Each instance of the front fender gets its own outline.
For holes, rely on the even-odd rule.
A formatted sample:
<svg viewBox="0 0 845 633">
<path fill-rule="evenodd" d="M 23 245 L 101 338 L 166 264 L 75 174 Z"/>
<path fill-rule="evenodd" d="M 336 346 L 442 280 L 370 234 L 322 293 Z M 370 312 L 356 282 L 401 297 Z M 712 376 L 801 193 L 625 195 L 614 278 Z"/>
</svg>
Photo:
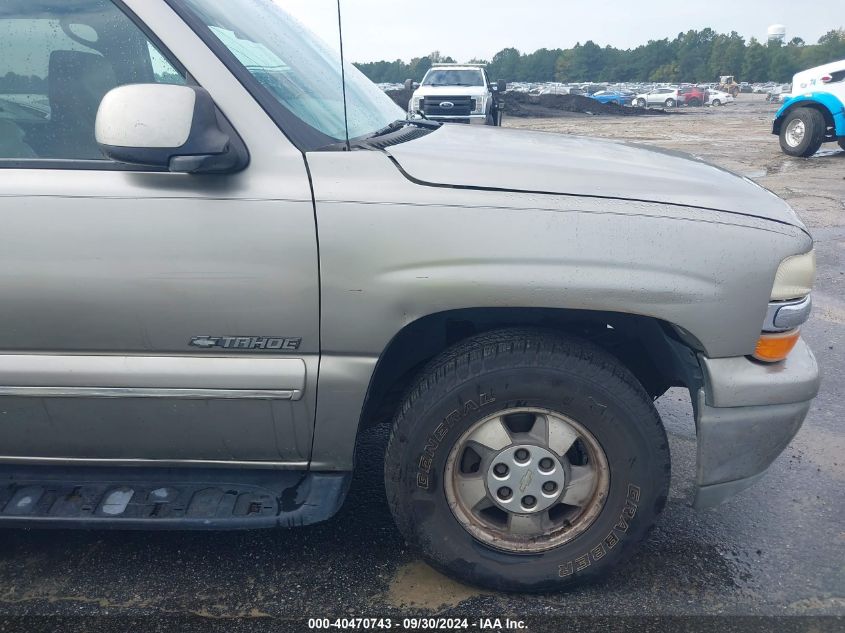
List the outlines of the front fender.
<svg viewBox="0 0 845 633">
<path fill-rule="evenodd" d="M 405 176 L 385 152 L 310 152 L 307 157 L 313 180 L 320 244 L 321 300 L 321 357 L 312 468 L 316 470 L 351 470 L 358 424 L 377 360 L 404 327 L 432 315 L 464 310 L 532 309 L 607 312 L 646 317 L 676 325 L 695 337 L 707 358 L 741 357 L 753 352 L 763 324 L 778 266 L 786 257 L 809 252 L 813 242 L 803 229 L 784 220 L 755 217 L 751 212 L 770 203 L 769 196 L 749 184 L 737 193 L 745 213 L 609 197 L 548 194 L 418 183 Z M 496 182 L 506 181 L 514 163 L 507 161 L 507 134 L 490 134 L 499 144 L 479 144 L 472 167 Z M 529 163 L 537 173 L 527 184 L 547 188 L 568 177 L 566 164 L 542 176 L 542 153 L 532 152 L 542 137 L 528 136 L 524 141 Z M 683 168 L 702 168 L 694 163 L 681 161 L 677 178 L 662 184 L 673 192 L 684 192 Z M 445 148 L 441 159 L 462 178 L 464 161 Z M 611 177 L 625 166 L 609 161 L 604 170 Z M 410 344 L 439 346 L 438 342 L 423 339 Z M 613 193 L 610 183 L 603 185 L 602 193 Z"/>
<path fill-rule="evenodd" d="M 782 106 L 776 114 L 773 126 L 773 134 L 779 134 L 781 125 L 787 114 L 797 107 L 807 107 L 812 104 L 824 108 L 830 115 L 833 121 L 836 136 L 845 136 L 845 104 L 833 94 L 822 92 L 810 92 L 793 97 Z"/>
</svg>

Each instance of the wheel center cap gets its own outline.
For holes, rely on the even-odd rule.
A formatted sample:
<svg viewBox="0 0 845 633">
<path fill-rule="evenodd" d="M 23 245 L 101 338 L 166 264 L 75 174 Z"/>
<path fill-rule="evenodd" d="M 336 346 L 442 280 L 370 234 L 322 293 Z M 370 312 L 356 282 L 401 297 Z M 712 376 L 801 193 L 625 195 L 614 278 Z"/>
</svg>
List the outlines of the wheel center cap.
<svg viewBox="0 0 845 633">
<path fill-rule="evenodd" d="M 486 481 L 489 495 L 499 507 L 509 512 L 520 514 L 529 514 L 543 511 L 554 505 L 565 487 L 566 481 L 565 471 L 558 457 L 548 449 L 534 445 L 513 445 L 499 452 L 493 459 L 487 472 Z"/>
</svg>

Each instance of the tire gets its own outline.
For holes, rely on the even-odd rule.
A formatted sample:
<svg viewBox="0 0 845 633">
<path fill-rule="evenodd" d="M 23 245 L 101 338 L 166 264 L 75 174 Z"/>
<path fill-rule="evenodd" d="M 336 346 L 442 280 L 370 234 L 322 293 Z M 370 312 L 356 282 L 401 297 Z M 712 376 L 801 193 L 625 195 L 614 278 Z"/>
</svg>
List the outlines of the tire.
<svg viewBox="0 0 845 633">
<path fill-rule="evenodd" d="M 486 118 L 485 125 L 492 126 L 502 126 L 503 113 L 501 109 L 495 104 L 491 106 Z"/>
<path fill-rule="evenodd" d="M 695 98 L 691 100 L 690 99 L 689 106 L 694 107 L 702 107 L 702 103 L 700 99 Z"/>
<path fill-rule="evenodd" d="M 675 100 L 671 98 L 669 98 L 664 102 L 665 107 L 670 108 L 674 108 L 676 104 Z"/>
<path fill-rule="evenodd" d="M 713 107 L 717 107 L 721 106 L 721 101 L 718 99 L 714 99 L 711 103 L 711 104 Z"/>
<path fill-rule="evenodd" d="M 645 99 L 640 98 L 636 100 L 636 103 L 637 107 L 643 108 L 647 106 L 647 103 Z"/>
<path fill-rule="evenodd" d="M 845 151 L 845 139 L 840 139 L 838 142 L 838 144 L 841 149 Z"/>
<path fill-rule="evenodd" d="M 407 542 L 433 567 L 469 583 L 496 590 L 530 592 L 556 590 L 598 580 L 627 559 L 650 530 L 666 503 L 670 476 L 670 457 L 665 431 L 650 397 L 632 374 L 611 355 L 590 343 L 538 330 L 503 330 L 475 337 L 443 353 L 428 366 L 406 396 L 395 418 L 386 454 L 385 479 L 388 502 L 397 525 Z M 510 513 L 496 507 L 489 483 L 481 483 L 486 497 L 471 507 L 494 506 L 483 510 L 502 527 L 490 528 L 485 519 L 468 521 L 460 483 L 483 474 L 489 482 L 507 453 L 519 459 L 519 445 L 527 445 L 537 465 L 535 479 L 513 470 L 515 499 L 533 486 L 554 484 L 543 480 L 543 438 L 563 436 L 544 429 L 568 427 L 578 435 L 568 452 L 564 444 L 548 441 L 549 451 L 555 443 L 566 455 L 553 454 L 562 473 L 567 473 L 556 501 L 540 498 L 540 502 L 558 504 L 534 514 Z M 511 525 L 524 525 L 523 520 L 561 521 L 561 512 L 566 516 L 558 531 L 535 535 L 510 534 Z M 494 429 L 506 428 L 510 442 L 493 449 L 474 441 L 480 428 L 486 434 L 488 427 Z M 576 491 L 576 469 L 592 471 L 589 487 Z M 489 456 L 472 463 L 475 448 Z M 497 540 L 496 529 L 508 532 L 507 539 Z M 504 411 L 505 428 L 496 422 Z M 522 496 L 517 503 L 529 504 L 529 497 Z M 560 499 L 571 500 L 575 506 L 560 504 Z M 497 488 L 499 496 L 511 488 Z"/>
<path fill-rule="evenodd" d="M 783 121 L 780 128 L 780 146 L 787 155 L 798 157 L 809 157 L 816 153 L 824 142 L 826 127 L 823 115 L 817 109 L 806 107 L 798 107 L 790 112 Z"/>
</svg>

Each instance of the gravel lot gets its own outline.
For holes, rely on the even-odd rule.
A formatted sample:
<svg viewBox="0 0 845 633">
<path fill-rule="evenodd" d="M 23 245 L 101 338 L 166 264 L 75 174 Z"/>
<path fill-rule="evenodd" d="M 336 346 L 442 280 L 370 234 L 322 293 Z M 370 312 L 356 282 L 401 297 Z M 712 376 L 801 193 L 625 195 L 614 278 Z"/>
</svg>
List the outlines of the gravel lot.
<svg viewBox="0 0 845 633">
<path fill-rule="evenodd" d="M 687 151 L 749 177 L 788 200 L 809 225 L 818 243 L 820 274 L 815 313 L 805 332 L 825 371 L 823 390 L 800 433 L 762 482 L 719 508 L 697 513 L 687 506 L 695 459 L 694 427 L 687 393 L 674 389 L 657 403 L 670 434 L 674 465 L 671 499 L 657 528 L 627 567 L 618 570 L 605 584 L 556 595 L 530 596 L 489 594 L 457 584 L 432 571 L 406 551 L 385 506 L 381 481 L 381 460 L 386 432 L 378 429 L 366 435 L 360 448 L 360 471 L 340 517 L 310 529 L 248 533 L 119 533 L 4 531 L 0 555 L 0 615 L 197 615 L 207 618 L 241 618 L 227 623 L 227 630 L 249 629 L 264 617 L 337 616 L 351 615 L 397 617 L 411 613 L 480 616 L 579 615 L 845 615 L 845 379 L 845 155 L 834 143 L 811 159 L 794 159 L 781 154 L 776 137 L 769 134 L 774 108 L 755 95 L 742 95 L 735 105 L 668 116 L 616 118 L 573 115 L 552 119 L 506 119 L 505 126 L 624 139 Z M 122 620 L 114 619 L 115 630 L 123 629 Z"/>
</svg>

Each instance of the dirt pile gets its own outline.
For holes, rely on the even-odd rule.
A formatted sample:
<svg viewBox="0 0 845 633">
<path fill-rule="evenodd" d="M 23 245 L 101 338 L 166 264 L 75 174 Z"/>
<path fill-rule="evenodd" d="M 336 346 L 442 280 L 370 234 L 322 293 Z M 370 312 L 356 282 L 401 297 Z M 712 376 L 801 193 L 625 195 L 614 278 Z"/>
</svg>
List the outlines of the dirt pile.
<svg viewBox="0 0 845 633">
<path fill-rule="evenodd" d="M 547 118 L 561 116 L 565 113 L 577 113 L 597 115 L 622 116 L 660 115 L 670 114 L 665 109 L 630 107 L 612 103 L 604 104 L 594 99 L 580 95 L 560 95 L 550 94 L 537 96 L 516 92 L 508 92 L 503 95 L 505 106 L 505 116 L 510 116 L 522 118 L 539 117 Z M 385 93 L 404 110 L 408 107 L 411 95 L 407 90 L 396 90 Z"/>
<path fill-rule="evenodd" d="M 571 113 L 580 113 L 596 115 L 626 116 L 659 115 L 667 114 L 666 110 L 624 106 L 614 103 L 602 103 L 592 98 L 580 95 L 559 95 L 551 94 L 536 96 L 525 93 L 508 92 L 504 97 L 506 107 L 505 111 L 507 116 L 522 117 L 547 117 L 560 116 L 562 112 Z"/>
</svg>

